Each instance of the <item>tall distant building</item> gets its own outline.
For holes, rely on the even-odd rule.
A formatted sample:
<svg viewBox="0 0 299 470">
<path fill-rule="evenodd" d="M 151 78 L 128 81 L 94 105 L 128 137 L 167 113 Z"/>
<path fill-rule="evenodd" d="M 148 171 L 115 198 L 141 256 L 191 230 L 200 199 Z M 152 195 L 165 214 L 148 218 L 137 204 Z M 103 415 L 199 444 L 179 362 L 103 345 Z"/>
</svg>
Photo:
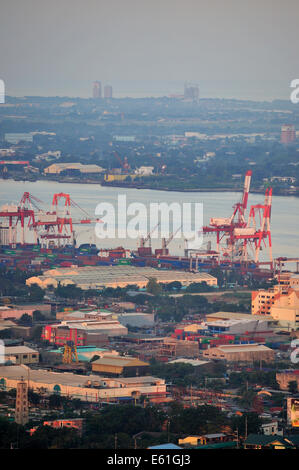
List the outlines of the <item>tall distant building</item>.
<svg viewBox="0 0 299 470">
<path fill-rule="evenodd" d="M 95 81 L 93 84 L 93 98 L 97 99 L 102 97 L 102 91 L 101 82 L 99 81 Z"/>
<path fill-rule="evenodd" d="M 108 98 L 106 99 L 112 98 L 113 91 L 112 86 L 108 85 L 107 84 L 104 88 L 104 98 Z"/>
<path fill-rule="evenodd" d="M 184 99 L 190 100 L 195 102 L 199 101 L 199 86 L 195 84 L 187 83 L 185 83 L 184 88 Z"/>
<path fill-rule="evenodd" d="M 283 125 L 281 128 L 281 143 L 286 144 L 288 144 L 294 142 L 296 138 L 296 134 L 294 125 Z"/>
<path fill-rule="evenodd" d="M 15 412 L 15 422 L 21 425 L 25 425 L 28 421 L 28 386 L 27 382 L 23 380 L 23 377 L 20 382 L 17 383 L 16 403 Z"/>
</svg>

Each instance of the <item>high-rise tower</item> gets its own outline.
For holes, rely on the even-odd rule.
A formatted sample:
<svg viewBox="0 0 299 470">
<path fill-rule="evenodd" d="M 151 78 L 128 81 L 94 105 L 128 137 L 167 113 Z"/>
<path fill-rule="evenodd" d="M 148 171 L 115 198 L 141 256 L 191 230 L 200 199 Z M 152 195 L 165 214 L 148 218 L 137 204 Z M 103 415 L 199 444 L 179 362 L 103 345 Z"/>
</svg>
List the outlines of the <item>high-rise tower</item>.
<svg viewBox="0 0 299 470">
<path fill-rule="evenodd" d="M 95 81 L 93 84 L 93 98 L 98 99 L 96 98 L 101 98 L 102 96 L 101 82 L 99 81 Z"/>
<path fill-rule="evenodd" d="M 28 386 L 27 382 L 23 380 L 23 377 L 19 383 L 18 381 L 17 388 L 16 400 L 15 415 L 15 422 L 21 425 L 25 425 L 28 421 Z"/>
</svg>

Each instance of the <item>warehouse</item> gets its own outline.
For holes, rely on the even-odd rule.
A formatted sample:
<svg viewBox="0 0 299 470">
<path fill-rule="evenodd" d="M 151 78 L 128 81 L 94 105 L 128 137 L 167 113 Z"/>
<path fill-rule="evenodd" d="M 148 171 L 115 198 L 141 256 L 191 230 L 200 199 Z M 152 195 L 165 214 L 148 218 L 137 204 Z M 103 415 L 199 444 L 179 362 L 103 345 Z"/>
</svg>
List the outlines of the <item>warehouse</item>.
<svg viewBox="0 0 299 470">
<path fill-rule="evenodd" d="M 92 363 L 92 371 L 106 376 L 117 376 L 125 374 L 128 377 L 143 375 L 149 372 L 149 363 L 144 362 L 134 357 L 126 356 L 125 357 L 119 356 L 109 356 L 107 355 L 98 359 Z"/>
<path fill-rule="evenodd" d="M 255 334 L 258 333 L 269 334 L 273 332 L 273 329 L 270 329 L 267 320 L 258 320 L 254 317 L 250 319 L 240 319 L 220 320 L 210 321 L 206 323 L 210 334 L 221 334 L 223 333 L 228 334 L 245 334 L 254 332 Z"/>
<path fill-rule="evenodd" d="M 122 398 L 134 398 L 143 395 L 148 397 L 161 396 L 166 396 L 166 387 L 165 380 L 150 376 L 131 378 L 104 378 L 97 375 L 91 375 L 87 376 L 66 372 L 62 373 L 39 369 L 29 369 L 27 366 L 22 365 L 18 366 L 0 366 L 0 389 L 5 390 L 17 388 L 17 384 L 22 378 L 28 380 L 28 387 L 37 393 L 42 392 L 64 396 L 90 402 L 98 402 L 104 400 L 118 400 Z"/>
<path fill-rule="evenodd" d="M 102 289 L 108 287 L 114 288 L 119 287 L 123 288 L 129 285 L 136 285 L 140 288 L 145 288 L 150 278 L 155 278 L 157 282 L 167 284 L 178 280 L 182 285 L 187 286 L 192 283 L 206 282 L 209 286 L 217 286 L 217 279 L 207 273 L 195 273 L 171 270 L 160 270 L 149 267 L 138 267 L 127 265 L 120 266 L 88 266 L 76 268 L 58 268 L 45 271 L 42 276 L 38 276 L 32 277 L 26 280 L 27 285 L 37 284 L 42 288 L 46 288 L 50 285 L 57 287 L 60 282 L 61 285 L 74 284 L 83 289 L 95 288 Z"/>
<path fill-rule="evenodd" d="M 225 360 L 229 362 L 246 362 L 261 361 L 269 362 L 274 360 L 275 354 L 273 350 L 263 345 L 255 344 L 246 344 L 236 345 L 233 344 L 229 345 L 220 345 L 220 346 L 208 349 L 203 352 L 203 357 L 211 359 L 218 359 Z"/>
<path fill-rule="evenodd" d="M 101 173 L 105 170 L 103 168 L 97 165 L 93 164 L 84 164 L 86 165 L 79 163 L 55 163 L 44 169 L 44 173 L 47 174 L 52 174 L 59 175 L 60 173 L 73 170 L 73 171 L 77 171 L 81 173 L 82 174 L 92 174 Z"/>
</svg>

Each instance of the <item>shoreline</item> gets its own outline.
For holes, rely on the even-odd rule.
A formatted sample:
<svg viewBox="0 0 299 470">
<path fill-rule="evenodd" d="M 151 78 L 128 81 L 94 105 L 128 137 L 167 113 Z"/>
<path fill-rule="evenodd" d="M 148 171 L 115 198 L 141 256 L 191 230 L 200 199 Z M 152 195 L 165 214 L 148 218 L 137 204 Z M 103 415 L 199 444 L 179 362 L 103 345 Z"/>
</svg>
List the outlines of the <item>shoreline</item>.
<svg viewBox="0 0 299 470">
<path fill-rule="evenodd" d="M 199 192 L 197 193 L 206 192 L 226 192 L 224 193 L 230 192 L 243 193 L 243 188 L 221 188 L 217 187 L 209 188 L 196 188 L 192 189 L 182 188 L 167 188 L 163 187 L 159 188 L 150 186 L 134 185 L 135 184 L 126 185 L 119 182 L 108 183 L 91 180 L 87 180 L 85 181 L 80 179 L 76 180 L 60 180 L 44 178 L 39 178 L 33 181 L 29 179 L 19 179 L 15 180 L 14 178 L 0 178 L 0 181 L 8 181 L 15 182 L 32 183 L 45 181 L 54 183 L 63 184 L 81 184 L 85 185 L 89 184 L 98 185 L 102 187 L 110 188 L 134 189 L 141 190 L 162 191 L 169 192 L 186 193 Z M 295 193 L 281 192 L 277 195 L 273 190 L 274 196 L 295 197 L 299 197 L 299 193 Z M 251 188 L 250 192 L 254 194 L 265 194 L 265 188 L 261 189 L 257 189 Z"/>
</svg>

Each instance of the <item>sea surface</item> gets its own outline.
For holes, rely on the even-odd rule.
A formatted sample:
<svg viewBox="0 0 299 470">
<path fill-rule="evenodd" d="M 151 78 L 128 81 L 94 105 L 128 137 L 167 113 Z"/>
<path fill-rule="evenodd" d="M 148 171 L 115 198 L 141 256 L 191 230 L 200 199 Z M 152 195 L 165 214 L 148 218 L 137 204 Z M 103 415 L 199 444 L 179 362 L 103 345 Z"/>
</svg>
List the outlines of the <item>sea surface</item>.
<svg viewBox="0 0 299 470">
<path fill-rule="evenodd" d="M 241 193 L 233 192 L 191 192 L 185 193 L 150 190 L 103 187 L 96 184 L 64 184 L 44 181 L 30 182 L 18 182 L 11 180 L 0 180 L 0 205 L 19 202 L 24 192 L 27 191 L 43 202 L 38 204 L 43 210 L 49 210 L 51 205 L 54 193 L 69 193 L 72 199 L 83 211 L 76 206 L 71 208 L 73 219 L 78 220 L 86 218 L 86 211 L 92 218 L 99 217 L 111 223 L 113 214 L 111 208 L 115 210 L 116 220 L 116 230 L 115 237 L 103 239 L 99 239 L 96 235 L 95 230 L 96 225 L 75 226 L 77 244 L 86 243 L 96 243 L 99 248 L 122 246 L 129 249 L 136 249 L 139 243 L 140 229 L 135 230 L 136 239 L 119 237 L 118 228 L 124 229 L 129 221 L 133 227 L 133 215 L 126 214 L 123 208 L 118 209 L 118 200 L 119 196 L 126 200 L 126 208 L 133 211 L 141 207 L 146 207 L 145 221 L 143 216 L 142 223 L 149 228 L 154 226 L 154 222 L 150 221 L 150 204 L 163 202 L 167 204 L 178 203 L 182 209 L 184 203 L 190 203 L 193 226 L 195 222 L 195 203 L 202 204 L 203 216 L 203 225 L 208 224 L 210 217 L 231 217 L 233 205 L 241 200 Z M 299 257 L 299 198 L 274 195 L 272 203 L 271 230 L 272 234 L 273 256 Z M 182 255 L 185 247 L 184 238 L 175 238 L 168 245 L 171 254 Z M 158 238 L 152 238 L 152 248 L 161 247 L 160 229 L 167 230 L 169 225 L 166 220 L 162 220 L 158 230 Z M 251 204 L 263 204 L 264 198 L 263 194 L 250 194 L 248 204 L 247 215 Z M 95 215 L 97 204 L 109 203 L 108 212 Z M 169 228 L 170 234 L 173 227 L 178 228 L 180 223 L 176 218 Z M 265 248 L 261 253 L 261 259 L 269 259 Z M 204 246 L 208 239 L 212 239 L 212 247 L 215 247 L 214 237 L 204 238 Z M 196 210 L 197 226 L 200 222 L 200 211 Z M 140 203 L 144 206 L 129 206 L 133 203 Z M 25 235 L 29 238 L 33 235 L 29 232 Z M 122 216 L 122 221 L 117 218 Z M 63 209 L 63 204 L 59 207 Z"/>
</svg>

